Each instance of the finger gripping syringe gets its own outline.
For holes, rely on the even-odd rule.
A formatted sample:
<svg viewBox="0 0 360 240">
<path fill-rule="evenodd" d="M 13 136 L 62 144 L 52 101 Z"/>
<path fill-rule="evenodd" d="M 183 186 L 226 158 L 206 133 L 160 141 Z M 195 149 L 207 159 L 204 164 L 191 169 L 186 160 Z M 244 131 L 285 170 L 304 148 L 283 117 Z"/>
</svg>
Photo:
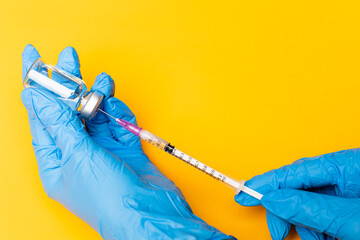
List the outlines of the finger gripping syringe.
<svg viewBox="0 0 360 240">
<path fill-rule="evenodd" d="M 116 118 L 103 111 L 99 109 L 100 111 L 114 119 L 121 126 L 131 132 L 145 141 L 174 156 L 178 158 L 201 171 L 222 182 L 233 189 L 234 189 L 236 194 L 242 191 L 260 200 L 263 195 L 245 186 L 245 180 L 238 181 L 231 178 L 221 173 L 197 160 L 177 149 L 172 145 L 168 142 L 145 130 L 127 121 L 122 119 Z"/>
</svg>

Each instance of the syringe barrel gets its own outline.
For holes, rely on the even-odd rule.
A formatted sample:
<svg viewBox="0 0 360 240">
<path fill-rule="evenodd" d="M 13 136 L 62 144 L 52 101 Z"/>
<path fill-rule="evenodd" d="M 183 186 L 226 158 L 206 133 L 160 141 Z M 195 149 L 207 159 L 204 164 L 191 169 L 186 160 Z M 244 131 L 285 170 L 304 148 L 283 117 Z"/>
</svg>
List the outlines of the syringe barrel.
<svg viewBox="0 0 360 240">
<path fill-rule="evenodd" d="M 245 186 L 245 180 L 238 181 L 223 174 L 193 158 L 181 151 L 177 149 L 168 142 L 145 130 L 140 130 L 139 134 L 140 138 L 149 143 L 159 148 L 164 151 L 165 151 L 187 163 L 207 174 L 218 180 L 222 182 L 234 190 L 237 195 L 241 190 L 252 196 L 260 200 L 263 196 L 261 194 Z M 128 125 L 124 125 L 125 128 Z M 118 124 L 122 125 L 121 123 Z M 127 129 L 130 131 L 132 130 Z"/>
<path fill-rule="evenodd" d="M 165 151 L 165 147 L 170 143 L 166 141 L 149 132 L 145 130 L 142 130 L 140 133 L 140 138 L 149 143 Z"/>
</svg>

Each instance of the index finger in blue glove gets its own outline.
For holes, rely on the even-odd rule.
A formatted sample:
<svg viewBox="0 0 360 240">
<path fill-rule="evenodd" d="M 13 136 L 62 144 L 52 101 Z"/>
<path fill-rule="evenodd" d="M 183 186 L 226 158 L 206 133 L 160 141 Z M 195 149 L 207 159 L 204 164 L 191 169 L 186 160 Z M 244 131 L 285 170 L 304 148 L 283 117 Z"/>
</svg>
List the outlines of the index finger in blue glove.
<svg viewBox="0 0 360 240">
<path fill-rule="evenodd" d="M 22 55 L 22 63 L 23 61 L 22 70 L 22 79 L 24 79 L 29 69 L 36 60 L 40 58 L 40 56 L 37 50 L 30 44 L 28 44 L 24 49 Z"/>
<path fill-rule="evenodd" d="M 23 90 L 22 95 L 23 102 L 29 113 L 44 127 L 61 151 L 62 157 L 66 159 L 71 155 L 76 148 L 80 146 L 83 141 L 89 137 L 84 128 L 84 126 L 74 112 L 65 104 L 58 99 L 47 92 L 36 89 L 28 88 Z"/>
<path fill-rule="evenodd" d="M 302 189 L 318 188 L 336 184 L 344 180 L 340 177 L 345 170 L 354 167 L 350 160 L 356 159 L 359 154 L 358 150 L 347 150 L 323 155 L 311 158 L 305 158 L 294 162 L 294 163 L 275 170 L 270 171 L 262 175 L 257 176 L 246 182 L 246 186 L 258 191 L 263 194 L 267 193 L 274 190 L 283 188 Z M 234 198 L 238 203 L 247 206 L 259 205 L 260 201 L 251 197 L 244 193 L 240 193 Z M 342 163 L 341 159 L 347 159 L 348 161 Z"/>
<path fill-rule="evenodd" d="M 360 200 L 352 198 L 344 198 L 292 189 L 280 189 L 267 194 L 261 199 L 261 204 L 269 211 L 283 219 L 288 221 L 293 224 L 306 227 L 329 235 L 343 240 L 352 239 L 360 239 L 360 225 L 359 210 Z"/>
<path fill-rule="evenodd" d="M 104 100 L 106 100 L 109 98 L 114 96 L 115 92 L 115 85 L 114 81 L 111 76 L 103 72 L 97 76 L 93 85 L 91 89 L 91 91 L 98 91 L 104 95 Z"/>
<path fill-rule="evenodd" d="M 80 70 L 80 63 L 78 55 L 76 51 L 73 47 L 68 46 L 60 53 L 58 58 L 58 62 L 56 66 L 61 69 L 65 71 L 70 73 L 79 78 L 82 78 Z"/>
</svg>

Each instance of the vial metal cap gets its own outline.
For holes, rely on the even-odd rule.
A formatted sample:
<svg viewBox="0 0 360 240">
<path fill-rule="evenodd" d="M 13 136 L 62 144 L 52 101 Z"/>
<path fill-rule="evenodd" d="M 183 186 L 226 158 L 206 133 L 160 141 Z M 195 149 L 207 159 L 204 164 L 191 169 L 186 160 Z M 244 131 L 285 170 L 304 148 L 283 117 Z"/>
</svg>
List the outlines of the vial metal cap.
<svg viewBox="0 0 360 240">
<path fill-rule="evenodd" d="M 86 96 L 85 95 L 81 101 L 80 113 L 83 118 L 91 120 L 89 119 L 91 119 L 95 116 L 103 100 L 104 96 L 104 95 L 97 91 L 96 91 L 88 93 Z"/>
</svg>

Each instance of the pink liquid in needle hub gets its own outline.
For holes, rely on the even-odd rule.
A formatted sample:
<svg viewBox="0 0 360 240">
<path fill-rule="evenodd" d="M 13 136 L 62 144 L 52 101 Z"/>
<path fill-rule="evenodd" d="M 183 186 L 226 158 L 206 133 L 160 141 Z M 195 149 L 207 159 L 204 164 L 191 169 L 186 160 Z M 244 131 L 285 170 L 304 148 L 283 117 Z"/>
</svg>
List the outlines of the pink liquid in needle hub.
<svg viewBox="0 0 360 240">
<path fill-rule="evenodd" d="M 121 126 L 131 132 L 137 136 L 139 136 L 141 131 L 142 131 L 142 128 L 139 127 L 127 121 L 122 119 L 116 118 L 116 122 Z"/>
<path fill-rule="evenodd" d="M 139 137 L 142 130 L 143 129 L 139 127 L 134 124 L 131 123 L 127 121 L 122 119 L 116 118 L 109 114 L 99 108 L 98 110 L 110 117 L 112 118 L 121 126 L 134 134 Z"/>
</svg>

